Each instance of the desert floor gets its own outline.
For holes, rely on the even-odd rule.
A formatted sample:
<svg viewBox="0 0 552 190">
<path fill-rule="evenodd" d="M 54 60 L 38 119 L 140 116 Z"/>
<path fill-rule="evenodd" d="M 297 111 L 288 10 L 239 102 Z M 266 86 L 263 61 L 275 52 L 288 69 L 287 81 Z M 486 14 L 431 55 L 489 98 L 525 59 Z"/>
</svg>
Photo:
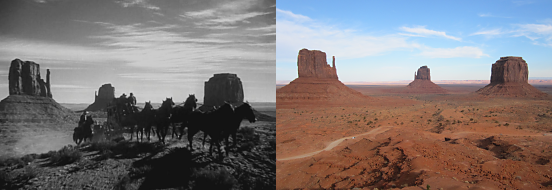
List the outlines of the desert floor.
<svg viewBox="0 0 552 190">
<path fill-rule="evenodd" d="M 380 188 L 425 189 L 429 186 L 433 189 L 525 189 L 552 188 L 552 96 L 539 99 L 509 98 L 485 98 L 472 93 L 485 85 L 440 85 L 452 93 L 445 95 L 419 94 L 400 94 L 395 92 L 405 86 L 348 86 L 373 98 L 365 102 L 348 102 L 344 100 L 340 102 L 277 102 L 276 143 L 276 179 L 277 189 L 320 189 Z M 552 95 L 552 86 L 534 85 L 542 91 Z"/>
</svg>

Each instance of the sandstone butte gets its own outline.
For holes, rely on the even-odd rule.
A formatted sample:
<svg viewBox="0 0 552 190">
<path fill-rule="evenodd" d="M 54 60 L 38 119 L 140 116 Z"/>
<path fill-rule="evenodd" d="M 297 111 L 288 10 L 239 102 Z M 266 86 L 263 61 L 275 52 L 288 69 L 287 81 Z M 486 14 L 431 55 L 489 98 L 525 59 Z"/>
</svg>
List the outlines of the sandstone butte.
<svg viewBox="0 0 552 190">
<path fill-rule="evenodd" d="M 361 93 L 346 86 L 340 81 L 338 79 L 335 63 L 335 57 L 333 57 L 332 66 L 328 65 L 326 61 L 326 53 L 318 50 L 313 50 L 303 49 L 299 51 L 297 64 L 299 77 L 292 81 L 287 85 L 277 90 L 277 101 L 304 101 L 308 100 L 321 101 L 329 101 L 333 100 L 346 101 L 366 100 L 370 97 L 361 94 Z"/>
<path fill-rule="evenodd" d="M 0 101 L 0 123 L 17 123 L 21 122 L 34 123 L 38 123 L 49 122 L 54 123 L 71 121 L 72 119 L 70 110 L 57 103 L 52 97 L 52 93 L 50 87 L 50 71 L 47 70 L 46 82 L 41 78 L 40 69 L 40 65 L 31 61 L 21 61 L 20 59 L 16 59 L 11 62 L 8 79 L 9 87 L 9 96 Z"/>
<path fill-rule="evenodd" d="M 204 106 L 221 106 L 226 102 L 234 104 L 238 104 L 243 103 L 244 99 L 243 85 L 240 79 L 237 74 L 225 73 L 220 73 L 215 75 L 205 82 L 204 91 Z"/>
<path fill-rule="evenodd" d="M 502 57 L 492 65 L 492 71 L 490 84 L 489 84 L 475 92 L 485 96 L 522 97 L 543 97 L 548 96 L 547 94 L 542 92 L 534 87 L 528 83 L 528 65 L 525 60 L 522 59 L 522 57 L 508 56 L 506 57 Z"/>
<path fill-rule="evenodd" d="M 115 98 L 115 89 L 112 85 L 108 83 L 109 84 L 104 84 L 100 87 L 98 91 L 95 92 L 95 101 L 84 110 L 88 111 L 94 111 L 105 110 L 110 102 Z"/>
<path fill-rule="evenodd" d="M 412 82 L 407 86 L 408 90 L 405 91 L 408 93 L 422 93 L 433 94 L 431 93 L 443 94 L 448 93 L 448 91 L 442 88 L 431 81 L 430 70 L 427 66 L 421 66 L 417 71 L 417 72 L 414 77 L 414 81 Z"/>
</svg>

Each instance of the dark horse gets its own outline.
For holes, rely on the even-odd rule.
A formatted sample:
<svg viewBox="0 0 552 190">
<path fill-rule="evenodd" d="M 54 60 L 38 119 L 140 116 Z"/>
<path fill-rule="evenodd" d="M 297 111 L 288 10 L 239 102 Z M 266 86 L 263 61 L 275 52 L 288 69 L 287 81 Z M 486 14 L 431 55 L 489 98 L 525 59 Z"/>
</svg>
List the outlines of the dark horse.
<svg viewBox="0 0 552 190">
<path fill-rule="evenodd" d="M 94 122 L 91 116 L 87 116 L 86 120 L 83 124 L 79 126 L 74 129 L 73 139 L 78 146 L 82 141 L 85 141 L 86 143 L 86 139 L 92 140 L 92 130 L 91 126 L 95 123 Z"/>
<path fill-rule="evenodd" d="M 183 106 L 175 106 L 172 110 L 172 114 L 170 118 L 171 122 L 172 127 L 173 125 L 172 136 L 170 137 L 174 138 L 175 134 L 180 140 L 183 134 L 184 130 L 184 129 L 187 125 L 187 121 L 189 116 L 197 107 L 197 100 L 194 94 L 190 94 L 186 101 L 185 101 Z M 177 127 L 177 123 L 181 123 L 181 126 L 179 130 L 180 134 L 180 136 L 178 133 L 176 129 Z"/>
<path fill-rule="evenodd" d="M 142 141 L 144 133 L 144 129 L 146 134 L 148 141 L 150 140 L 150 135 L 152 128 L 152 127 L 155 123 L 155 116 L 156 110 L 154 110 L 152 104 L 151 106 L 151 102 L 145 102 L 145 105 L 141 112 L 136 115 L 139 117 L 136 117 L 137 121 L 137 132 L 136 130 L 137 142 L 138 140 L 139 131 L 140 133 L 140 141 Z"/>
<path fill-rule="evenodd" d="M 172 108 L 174 104 L 172 97 L 170 98 L 166 98 L 163 102 L 161 106 L 157 111 L 155 115 L 155 124 L 157 129 L 156 132 L 159 139 L 164 145 L 165 143 L 165 137 L 167 133 L 170 123 L 171 123 L 170 118 L 172 112 Z"/>
<path fill-rule="evenodd" d="M 223 134 L 225 138 L 227 148 L 229 143 L 228 143 L 230 135 L 232 135 L 233 143 L 233 147 L 235 147 L 237 142 L 236 138 L 236 134 L 240 126 L 243 119 L 247 119 L 250 123 L 254 123 L 257 120 L 254 114 L 253 110 L 251 106 L 248 102 L 247 102 L 234 109 L 234 115 L 231 120 L 231 121 L 228 125 L 228 126 L 223 128 Z M 228 156 L 228 151 L 227 154 Z"/>
<path fill-rule="evenodd" d="M 193 141 L 193 137 L 197 132 L 202 131 L 211 137 L 211 141 L 209 151 L 211 155 L 212 151 L 212 146 L 214 142 L 218 146 L 219 156 L 221 153 L 220 142 L 223 138 L 223 126 L 227 125 L 231 120 L 234 114 L 234 110 L 230 104 L 227 103 L 219 108 L 209 112 L 204 113 L 198 110 L 191 113 L 188 122 L 188 135 L 189 145 L 190 150 L 193 150 L 192 141 Z"/>
</svg>

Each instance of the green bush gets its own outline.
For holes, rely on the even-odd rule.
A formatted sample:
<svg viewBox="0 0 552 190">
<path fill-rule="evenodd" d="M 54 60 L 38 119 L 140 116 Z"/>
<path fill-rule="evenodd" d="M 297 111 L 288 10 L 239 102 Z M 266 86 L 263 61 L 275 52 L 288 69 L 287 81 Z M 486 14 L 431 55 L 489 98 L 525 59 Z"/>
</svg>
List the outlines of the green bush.
<svg viewBox="0 0 552 190">
<path fill-rule="evenodd" d="M 205 169 L 203 170 L 196 171 L 194 175 L 195 179 L 195 184 L 193 189 L 218 189 L 222 190 L 227 189 L 232 189 L 237 183 L 237 181 L 226 169 L 210 170 Z"/>
</svg>

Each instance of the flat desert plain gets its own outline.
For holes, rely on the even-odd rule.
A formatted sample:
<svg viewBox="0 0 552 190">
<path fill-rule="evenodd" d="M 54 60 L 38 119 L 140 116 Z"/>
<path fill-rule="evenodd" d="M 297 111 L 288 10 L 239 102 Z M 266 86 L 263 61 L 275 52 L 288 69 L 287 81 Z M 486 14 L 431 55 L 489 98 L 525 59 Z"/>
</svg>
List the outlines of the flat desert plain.
<svg viewBox="0 0 552 190">
<path fill-rule="evenodd" d="M 521 98 L 496 98 L 480 96 L 474 93 L 477 89 L 482 88 L 485 84 L 441 84 L 450 94 L 400 94 L 405 85 L 350 85 L 349 87 L 371 97 L 366 102 L 350 102 L 346 100 L 336 100 L 331 102 L 315 101 L 277 101 L 276 142 L 277 146 L 276 179 L 277 189 L 350 189 L 354 188 L 369 189 L 481 189 L 552 189 L 552 94 L 552 85 L 533 85 L 550 96 L 537 99 Z"/>
</svg>

